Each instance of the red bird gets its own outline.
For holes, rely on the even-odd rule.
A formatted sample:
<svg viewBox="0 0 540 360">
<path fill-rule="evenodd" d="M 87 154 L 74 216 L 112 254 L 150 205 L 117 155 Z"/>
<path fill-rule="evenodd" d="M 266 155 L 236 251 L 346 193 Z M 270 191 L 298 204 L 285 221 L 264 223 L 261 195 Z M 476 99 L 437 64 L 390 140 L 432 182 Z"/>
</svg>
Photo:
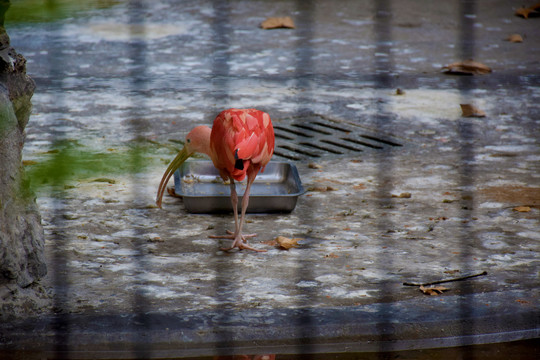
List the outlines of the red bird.
<svg viewBox="0 0 540 360">
<path fill-rule="evenodd" d="M 156 204 L 161 208 L 162 197 L 169 179 L 180 166 L 186 160 L 196 152 L 208 154 L 224 181 L 230 180 L 231 198 L 235 222 L 235 231 L 223 236 L 212 236 L 212 238 L 222 238 L 233 239 L 232 247 L 222 250 L 230 250 L 234 248 L 261 251 L 250 246 L 245 238 L 256 236 L 257 234 L 243 235 L 242 230 L 246 211 L 249 201 L 250 188 L 258 173 L 264 171 L 264 168 L 271 158 L 274 150 L 274 132 L 270 117 L 267 113 L 254 109 L 233 109 L 223 110 L 215 119 L 211 130 L 208 126 L 196 126 L 186 137 L 184 147 L 167 168 L 160 183 L 157 195 Z M 247 176 L 247 185 L 242 201 L 240 222 L 238 218 L 238 199 L 234 180 L 241 181 Z"/>
</svg>

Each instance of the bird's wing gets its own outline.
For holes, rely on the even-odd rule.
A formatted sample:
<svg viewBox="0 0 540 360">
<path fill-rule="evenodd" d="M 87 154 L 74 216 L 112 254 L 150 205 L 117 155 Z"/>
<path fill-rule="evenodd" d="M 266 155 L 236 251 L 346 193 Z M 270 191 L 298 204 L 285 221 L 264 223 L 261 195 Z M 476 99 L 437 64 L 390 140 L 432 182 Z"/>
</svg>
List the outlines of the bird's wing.
<svg viewBox="0 0 540 360">
<path fill-rule="evenodd" d="M 212 130 L 211 139 L 211 147 L 213 151 L 212 159 L 216 167 L 221 170 L 225 170 L 237 180 L 242 180 L 245 176 L 248 167 L 252 165 L 258 167 L 264 167 L 268 162 L 273 154 L 274 142 L 274 134 L 269 115 L 261 111 L 253 109 L 231 109 L 221 112 L 215 119 Z M 243 166 L 239 165 L 238 161 L 242 162 Z"/>
</svg>

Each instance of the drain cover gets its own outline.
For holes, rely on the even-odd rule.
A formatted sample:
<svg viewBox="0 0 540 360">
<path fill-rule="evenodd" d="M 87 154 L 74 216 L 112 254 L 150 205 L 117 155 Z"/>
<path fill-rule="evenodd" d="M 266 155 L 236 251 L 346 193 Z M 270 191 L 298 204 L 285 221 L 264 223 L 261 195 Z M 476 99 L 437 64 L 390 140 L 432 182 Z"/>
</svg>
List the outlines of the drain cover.
<svg viewBox="0 0 540 360">
<path fill-rule="evenodd" d="M 291 160 L 298 160 L 331 156 L 346 156 L 357 155 L 366 150 L 381 150 L 404 146 L 392 137 L 387 135 L 381 135 L 354 124 L 326 118 L 318 115 L 311 115 L 274 123 L 274 129 L 276 141 L 274 155 Z"/>
</svg>

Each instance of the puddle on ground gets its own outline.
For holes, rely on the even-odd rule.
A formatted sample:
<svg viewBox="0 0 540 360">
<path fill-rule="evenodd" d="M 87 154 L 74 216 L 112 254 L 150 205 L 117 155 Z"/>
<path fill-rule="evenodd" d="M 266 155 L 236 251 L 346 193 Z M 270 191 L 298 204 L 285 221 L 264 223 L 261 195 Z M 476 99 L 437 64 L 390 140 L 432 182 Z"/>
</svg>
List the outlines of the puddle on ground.
<svg viewBox="0 0 540 360">
<path fill-rule="evenodd" d="M 390 103 L 387 109 L 398 117 L 413 119 L 415 122 L 432 125 L 438 125 L 441 121 L 456 120 L 462 118 L 461 104 L 471 103 L 478 108 L 488 113 L 491 109 L 491 105 L 495 100 L 486 95 L 482 95 L 477 98 L 464 98 L 462 94 L 457 90 L 423 89 L 405 90 L 405 94 L 392 96 L 390 98 Z"/>
</svg>

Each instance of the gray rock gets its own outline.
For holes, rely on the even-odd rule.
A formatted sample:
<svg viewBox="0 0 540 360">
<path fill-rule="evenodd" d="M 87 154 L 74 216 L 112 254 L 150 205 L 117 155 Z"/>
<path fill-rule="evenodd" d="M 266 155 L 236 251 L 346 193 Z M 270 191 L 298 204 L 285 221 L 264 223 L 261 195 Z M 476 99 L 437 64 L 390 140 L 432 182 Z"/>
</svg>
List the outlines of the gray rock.
<svg viewBox="0 0 540 360">
<path fill-rule="evenodd" d="M 24 130 L 29 120 L 31 109 L 31 100 L 36 84 L 26 73 L 26 59 L 9 45 L 9 37 L 3 27 L 3 15 L 6 9 L 2 9 L 0 27 L 0 226 L 0 292 L 1 306 L 0 319 L 16 315 L 21 315 L 38 308 L 37 303 L 43 298 L 44 292 L 36 282 L 47 273 L 44 255 L 44 235 L 40 217 L 33 194 L 29 191 L 22 164 L 22 152 L 24 141 Z M 4 7 L 10 2 L 1 1 L 0 7 Z"/>
</svg>

